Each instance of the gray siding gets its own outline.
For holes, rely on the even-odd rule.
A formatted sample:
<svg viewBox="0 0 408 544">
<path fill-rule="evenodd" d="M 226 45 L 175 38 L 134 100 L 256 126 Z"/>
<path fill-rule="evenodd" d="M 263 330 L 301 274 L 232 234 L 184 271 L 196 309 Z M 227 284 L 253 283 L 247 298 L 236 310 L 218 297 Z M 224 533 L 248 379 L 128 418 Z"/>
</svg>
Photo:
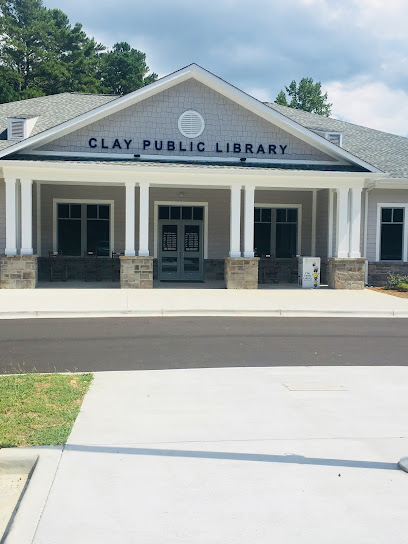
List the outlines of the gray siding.
<svg viewBox="0 0 408 544">
<path fill-rule="evenodd" d="M 327 257 L 328 224 L 328 205 L 329 191 L 325 189 L 317 191 L 317 203 L 316 226 L 316 256 L 323 258 Z"/>
<path fill-rule="evenodd" d="M 130 153 L 134 154 L 200 156 L 235 157 L 280 158 L 311 161 L 322 160 L 334 161 L 333 158 L 261 118 L 199 82 L 190 79 L 124 110 L 89 125 L 38 149 L 42 150 L 71 152 L 112 153 Z M 203 117 L 206 123 L 204 131 L 197 139 L 184 138 L 178 129 L 178 119 L 183 112 L 192 109 L 198 111 Z M 277 146 L 278 155 L 269 155 L 267 148 L 265 154 L 240 153 L 226 152 L 226 143 L 253 144 L 255 152 L 260 144 L 267 146 L 272 143 Z M 176 142 L 176 149 L 172 151 L 164 150 L 165 145 L 168 140 Z M 98 147 L 94 149 L 89 146 L 89 139 L 93 137 L 98 138 Z M 195 145 L 199 142 L 205 142 L 205 151 L 198 152 Z M 163 142 L 163 151 L 155 150 L 155 140 Z M 115 138 L 119 139 L 122 149 L 112 148 Z M 149 149 L 143 150 L 144 139 L 152 141 Z M 287 145 L 284 156 L 279 153 L 279 145 Z M 218 153 L 214 150 L 217 141 L 224 153 Z M 108 149 L 101 149 L 101 138 L 104 138 Z M 128 150 L 123 139 L 132 140 Z M 180 151 L 178 147 L 180 141 L 187 151 Z M 194 151 L 189 150 L 190 141 L 194 146 Z"/>
<path fill-rule="evenodd" d="M 0 179 L 0 254 L 4 253 L 6 241 L 6 228 L 5 224 L 6 218 L 5 195 L 5 184 L 4 180 Z"/>
<path fill-rule="evenodd" d="M 377 203 L 391 203 L 408 204 L 408 189 L 375 189 L 369 192 L 368 215 L 368 222 L 367 253 L 367 257 L 369 261 L 376 261 L 376 243 L 377 221 Z"/>
</svg>

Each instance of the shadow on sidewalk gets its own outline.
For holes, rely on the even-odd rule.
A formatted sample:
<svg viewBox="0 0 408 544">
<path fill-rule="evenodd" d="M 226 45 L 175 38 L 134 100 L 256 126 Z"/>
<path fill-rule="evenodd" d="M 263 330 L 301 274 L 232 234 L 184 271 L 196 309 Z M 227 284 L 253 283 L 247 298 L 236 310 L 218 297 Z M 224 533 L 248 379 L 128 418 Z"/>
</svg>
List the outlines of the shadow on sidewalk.
<svg viewBox="0 0 408 544">
<path fill-rule="evenodd" d="M 67 444 L 63 451 L 71 451 L 89 453 L 104 453 L 130 455 L 189 458 L 260 462 L 323 466 L 342 467 L 385 470 L 398 470 L 398 463 L 393 463 L 370 461 L 362 461 L 346 459 L 339 459 L 307 457 L 293 454 L 285 455 L 256 454 L 246 453 L 221 452 L 207 451 L 179 450 L 144 448 L 86 445 Z"/>
</svg>

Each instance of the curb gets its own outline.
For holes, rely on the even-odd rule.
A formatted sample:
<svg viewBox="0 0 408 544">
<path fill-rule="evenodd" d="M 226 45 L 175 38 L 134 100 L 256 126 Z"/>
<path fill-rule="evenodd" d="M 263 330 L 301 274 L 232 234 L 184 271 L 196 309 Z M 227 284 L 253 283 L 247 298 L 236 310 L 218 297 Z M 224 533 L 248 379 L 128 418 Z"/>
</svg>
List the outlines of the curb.
<svg viewBox="0 0 408 544">
<path fill-rule="evenodd" d="M 404 310 L 326 310 L 294 309 L 276 308 L 267 310 L 249 309 L 224 310 L 194 308 L 196 309 L 170 309 L 146 310 L 92 311 L 87 310 L 83 311 L 67 311 L 63 310 L 59 311 L 51 310 L 0 312 L 0 320 L 9 319 L 46 319 L 89 318 L 112 318 L 135 317 L 245 317 L 288 317 L 343 318 L 347 317 L 354 318 L 408 318 L 408 311 Z"/>
</svg>

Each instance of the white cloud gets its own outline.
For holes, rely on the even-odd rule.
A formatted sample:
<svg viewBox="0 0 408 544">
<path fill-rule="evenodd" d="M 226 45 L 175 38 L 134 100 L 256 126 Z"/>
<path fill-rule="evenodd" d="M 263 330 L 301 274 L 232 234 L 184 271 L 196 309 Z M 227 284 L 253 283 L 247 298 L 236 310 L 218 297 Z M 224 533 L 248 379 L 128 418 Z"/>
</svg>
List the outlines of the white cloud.
<svg viewBox="0 0 408 544">
<path fill-rule="evenodd" d="M 382 82 L 369 82 L 356 79 L 348 83 L 332 82 L 324 85 L 324 90 L 328 92 L 329 101 L 333 104 L 332 112 L 333 116 L 353 123 L 396 134 L 408 136 L 408 93 L 402 90 L 392 89 Z"/>
</svg>

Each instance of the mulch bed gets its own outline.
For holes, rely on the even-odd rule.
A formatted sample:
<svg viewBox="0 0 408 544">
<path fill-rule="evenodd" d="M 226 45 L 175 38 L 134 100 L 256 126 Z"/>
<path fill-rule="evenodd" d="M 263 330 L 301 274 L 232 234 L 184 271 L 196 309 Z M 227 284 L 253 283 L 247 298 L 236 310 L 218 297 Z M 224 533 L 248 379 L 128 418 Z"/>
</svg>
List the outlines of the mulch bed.
<svg viewBox="0 0 408 544">
<path fill-rule="evenodd" d="M 408 292 L 402 292 L 394 290 L 390 290 L 386 289 L 383 287 L 368 287 L 368 289 L 382 293 L 394 296 L 401 298 L 408 298 Z"/>
</svg>

